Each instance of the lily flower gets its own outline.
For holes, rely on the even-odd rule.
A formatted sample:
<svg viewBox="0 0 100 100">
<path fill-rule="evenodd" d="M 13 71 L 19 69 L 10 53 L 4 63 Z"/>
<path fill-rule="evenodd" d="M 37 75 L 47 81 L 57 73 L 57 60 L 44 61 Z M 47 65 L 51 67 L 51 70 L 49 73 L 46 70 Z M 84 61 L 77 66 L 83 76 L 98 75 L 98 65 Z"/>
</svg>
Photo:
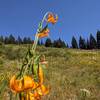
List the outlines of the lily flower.
<svg viewBox="0 0 100 100">
<path fill-rule="evenodd" d="M 55 24 L 58 20 L 58 17 L 57 14 L 55 18 L 54 15 L 51 13 L 49 13 L 46 21 L 49 23 Z"/>
<path fill-rule="evenodd" d="M 25 90 L 30 89 L 34 86 L 35 82 L 33 80 L 30 76 L 24 76 L 22 81 L 23 83 L 23 89 Z"/>
<path fill-rule="evenodd" d="M 44 79 L 43 76 L 43 71 L 41 67 L 39 65 L 39 74 L 38 72 L 39 78 L 39 84 L 42 84 Z"/>
<path fill-rule="evenodd" d="M 49 88 L 47 88 L 43 85 L 40 85 L 40 86 L 33 91 L 34 92 L 29 92 L 26 97 L 26 98 L 30 98 L 28 99 L 26 100 L 41 100 L 41 96 L 43 96 L 49 93 Z"/>
<path fill-rule="evenodd" d="M 12 91 L 16 93 L 20 92 L 33 88 L 33 87 L 35 83 L 31 77 L 29 76 L 24 76 L 23 79 L 18 80 L 18 78 L 17 80 L 15 75 L 11 78 L 10 83 L 10 87 Z"/>
<path fill-rule="evenodd" d="M 42 55 L 42 57 L 40 59 L 40 64 L 47 65 L 48 63 L 48 61 L 46 61 L 45 56 L 46 55 Z"/>
<path fill-rule="evenodd" d="M 10 83 L 10 87 L 12 91 L 12 92 L 17 93 L 15 92 L 20 92 L 24 89 L 22 89 L 22 84 L 20 80 L 16 80 L 16 76 L 15 75 L 11 78 Z"/>
<path fill-rule="evenodd" d="M 31 93 L 30 91 L 29 96 L 30 99 L 28 100 L 41 100 L 41 96 L 36 92 L 38 91 L 34 91 L 34 93 Z"/>
<path fill-rule="evenodd" d="M 38 38 L 41 38 L 49 36 L 49 29 L 47 27 L 46 29 L 42 31 L 37 34 Z"/>
<path fill-rule="evenodd" d="M 37 90 L 38 94 L 42 96 L 48 94 L 49 92 L 49 88 L 47 88 L 42 84 L 43 85 L 39 85 L 41 86 L 37 88 Z"/>
</svg>

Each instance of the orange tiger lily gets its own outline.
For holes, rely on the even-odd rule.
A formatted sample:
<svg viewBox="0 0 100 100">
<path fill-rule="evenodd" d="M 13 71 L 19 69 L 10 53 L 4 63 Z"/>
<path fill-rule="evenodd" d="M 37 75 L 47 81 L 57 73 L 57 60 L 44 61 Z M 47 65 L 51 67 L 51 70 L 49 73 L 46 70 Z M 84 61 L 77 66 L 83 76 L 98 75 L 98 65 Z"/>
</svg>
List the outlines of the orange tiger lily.
<svg viewBox="0 0 100 100">
<path fill-rule="evenodd" d="M 24 76 L 22 82 L 23 80 L 23 89 L 26 90 L 32 88 L 34 85 L 35 84 L 33 80 L 30 76 Z"/>
<path fill-rule="evenodd" d="M 48 63 L 45 58 L 45 55 L 43 55 L 40 59 L 40 64 L 42 64 L 47 65 Z"/>
<path fill-rule="evenodd" d="M 15 75 L 11 78 L 10 83 L 10 87 L 12 91 L 16 93 L 16 92 L 20 92 L 23 91 L 22 86 L 22 84 L 20 80 L 16 80 L 16 76 Z"/>
<path fill-rule="evenodd" d="M 11 78 L 10 83 L 10 87 L 12 91 L 16 93 L 17 92 L 21 92 L 26 90 L 29 89 L 33 88 L 34 84 L 35 84 L 32 78 L 28 76 L 24 76 L 23 79 L 17 80 L 15 75 Z"/>
<path fill-rule="evenodd" d="M 47 18 L 47 22 L 54 24 L 58 21 L 58 16 L 56 14 L 56 19 L 52 13 L 49 13 Z"/>
<path fill-rule="evenodd" d="M 37 34 L 38 38 L 41 38 L 49 36 L 48 32 L 49 34 L 49 29 L 48 28 L 44 30 L 44 31 Z"/>
<path fill-rule="evenodd" d="M 41 98 L 41 96 L 43 96 L 49 93 L 49 88 L 47 88 L 43 85 L 40 85 L 36 90 L 35 89 L 33 93 L 31 92 L 29 92 L 29 95 L 28 95 L 30 99 L 31 100 L 40 100 Z"/>
<path fill-rule="evenodd" d="M 30 100 L 41 100 L 41 96 L 39 95 L 37 91 L 34 91 L 34 93 L 31 93 L 30 91 L 29 96 Z"/>
<path fill-rule="evenodd" d="M 49 92 L 49 88 L 47 88 L 43 85 L 39 85 L 41 86 L 37 88 L 37 93 L 42 96 L 48 94 Z"/>
<path fill-rule="evenodd" d="M 34 82 L 34 84 L 32 88 L 32 90 L 33 90 L 37 89 L 40 85 L 38 82 Z"/>
<path fill-rule="evenodd" d="M 41 67 L 39 65 L 39 75 L 38 73 L 39 77 L 39 84 L 42 84 L 44 79 L 43 76 L 43 71 Z"/>
</svg>

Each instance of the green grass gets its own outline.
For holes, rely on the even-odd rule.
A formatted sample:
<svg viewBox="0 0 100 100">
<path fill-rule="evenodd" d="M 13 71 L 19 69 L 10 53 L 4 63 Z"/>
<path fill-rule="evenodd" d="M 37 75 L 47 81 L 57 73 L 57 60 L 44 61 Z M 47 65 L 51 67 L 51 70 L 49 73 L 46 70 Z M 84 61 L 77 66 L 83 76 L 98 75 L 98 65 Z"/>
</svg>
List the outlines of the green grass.
<svg viewBox="0 0 100 100">
<path fill-rule="evenodd" d="M 48 65 L 46 78 L 45 83 L 50 85 L 51 89 L 50 88 L 50 93 L 46 96 L 43 97 L 43 100 L 100 100 L 100 51 L 98 50 L 91 50 L 93 51 L 87 50 L 68 49 L 66 48 L 62 49 L 52 48 L 46 48 L 41 46 L 37 48 L 37 51 L 41 53 L 39 54 L 45 54 L 48 61 L 49 61 Z M 24 56 L 26 53 L 28 46 L 29 45 L 19 45 L 21 46 L 15 45 L 7 45 L 5 46 L 0 46 L 0 83 L 4 76 L 9 80 L 10 77 L 20 69 L 20 65 Z M 5 95 L 1 95 L 3 99 L 4 100 L 8 100 L 7 94 L 7 90 L 5 93 Z M 88 91 L 89 92 L 84 91 L 84 89 Z M 7 89 L 8 91 L 8 88 Z"/>
</svg>

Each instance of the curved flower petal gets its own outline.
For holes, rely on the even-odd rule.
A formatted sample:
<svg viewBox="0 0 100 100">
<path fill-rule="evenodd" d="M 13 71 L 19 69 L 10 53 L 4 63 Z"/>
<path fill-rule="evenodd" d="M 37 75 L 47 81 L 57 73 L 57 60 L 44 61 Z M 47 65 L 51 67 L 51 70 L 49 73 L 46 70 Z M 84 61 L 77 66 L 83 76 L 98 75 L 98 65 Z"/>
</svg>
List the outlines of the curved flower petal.
<svg viewBox="0 0 100 100">
<path fill-rule="evenodd" d="M 24 76 L 23 81 L 22 79 L 23 83 L 23 89 L 26 90 L 32 88 L 33 88 L 34 84 L 34 83 L 33 79 L 29 76 Z"/>
<path fill-rule="evenodd" d="M 16 93 L 16 92 L 20 92 L 24 89 L 22 89 L 22 85 L 21 80 L 16 80 L 16 76 L 15 75 L 11 78 L 10 83 L 10 87 L 12 91 Z"/>
<path fill-rule="evenodd" d="M 43 71 L 41 67 L 39 65 L 39 83 L 42 84 L 44 79 L 43 76 Z"/>
<path fill-rule="evenodd" d="M 10 87 L 13 92 L 15 92 L 14 89 L 14 83 L 16 78 L 15 75 L 10 79 Z"/>
<path fill-rule="evenodd" d="M 12 91 L 16 93 L 16 92 L 20 92 L 30 89 L 32 89 L 35 83 L 31 77 L 29 76 L 24 76 L 23 79 L 18 80 L 18 78 L 17 80 L 15 75 L 11 78 L 10 83 L 10 87 Z"/>
<path fill-rule="evenodd" d="M 41 38 L 49 36 L 48 32 L 49 34 L 49 29 L 47 29 L 42 32 L 37 34 L 38 38 Z"/>
<path fill-rule="evenodd" d="M 49 88 L 47 88 L 43 85 L 41 85 L 37 90 L 38 94 L 42 96 L 48 94 L 49 92 Z"/>
<path fill-rule="evenodd" d="M 36 90 L 35 92 L 34 90 L 34 93 L 29 92 L 31 93 L 29 93 L 30 99 L 31 100 L 40 100 L 41 98 L 41 97 Z"/>
<path fill-rule="evenodd" d="M 55 18 L 54 15 L 51 13 L 49 13 L 47 18 L 47 22 L 54 24 L 58 21 L 58 17 L 57 14 Z"/>
</svg>

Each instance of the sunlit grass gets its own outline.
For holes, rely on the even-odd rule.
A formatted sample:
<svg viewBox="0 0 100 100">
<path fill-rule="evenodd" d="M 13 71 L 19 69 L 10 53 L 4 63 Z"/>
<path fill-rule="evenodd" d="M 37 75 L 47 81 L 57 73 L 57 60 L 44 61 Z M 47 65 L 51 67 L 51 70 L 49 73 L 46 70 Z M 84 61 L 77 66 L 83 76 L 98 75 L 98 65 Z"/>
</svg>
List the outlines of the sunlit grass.
<svg viewBox="0 0 100 100">
<path fill-rule="evenodd" d="M 38 52 L 39 52 L 46 55 L 46 59 L 48 60 L 48 68 L 46 73 L 46 77 L 45 84 L 50 84 L 50 93 L 46 96 L 42 98 L 45 100 L 100 100 L 100 51 L 98 50 L 91 50 L 93 51 L 87 50 L 88 51 L 84 50 L 70 49 L 64 48 L 66 49 L 60 48 L 62 49 L 52 48 L 46 48 L 42 46 L 41 46 L 37 48 Z M 0 46 L 0 83 L 3 77 L 6 77 L 9 81 L 9 77 L 13 75 L 13 73 L 17 73 L 15 72 L 20 69 L 20 65 L 27 50 L 28 46 L 29 45 L 19 45 L 21 46 L 15 45 L 8 45 L 4 46 Z M 5 91 L 5 95 L 3 96 L 3 100 L 7 100 L 7 91 Z M 89 95 L 83 91 L 81 91 L 81 89 L 85 89 L 90 92 L 90 95 Z"/>
</svg>

